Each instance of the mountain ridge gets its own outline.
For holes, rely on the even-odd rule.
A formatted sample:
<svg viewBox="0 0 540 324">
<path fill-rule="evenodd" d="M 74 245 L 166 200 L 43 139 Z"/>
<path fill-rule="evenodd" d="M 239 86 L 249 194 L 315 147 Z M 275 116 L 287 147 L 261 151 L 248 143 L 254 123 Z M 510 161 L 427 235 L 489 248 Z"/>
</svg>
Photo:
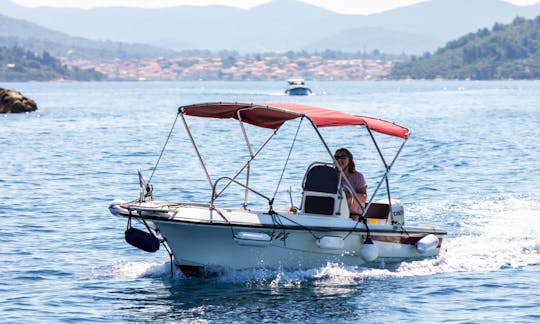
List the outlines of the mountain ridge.
<svg viewBox="0 0 540 324">
<path fill-rule="evenodd" d="M 248 9 L 242 9 L 220 5 L 203 7 L 197 6 L 176 6 L 168 8 L 132 8 L 120 7 L 85 9 L 44 7 L 30 8 L 19 6 L 8 0 L 0 0 L 0 12 L 11 17 L 27 20 L 47 28 L 59 31 L 68 31 L 71 35 L 96 40 L 106 40 L 145 44 L 177 50 L 193 49 L 224 50 L 235 50 L 246 53 L 269 51 L 306 50 L 362 50 L 371 51 L 376 49 L 395 54 L 420 54 L 443 46 L 448 40 L 480 28 L 490 27 L 497 22 L 502 23 L 509 22 L 517 16 L 532 18 L 540 13 L 540 3 L 524 7 L 514 5 L 498 0 L 432 0 L 369 15 L 358 15 L 340 14 L 295 0 L 276 0 Z M 399 36 L 396 47 L 391 41 L 382 43 L 392 32 Z M 333 38 L 341 41 L 331 42 Z"/>
<path fill-rule="evenodd" d="M 94 41 L 79 37 L 70 36 L 65 33 L 48 29 L 29 22 L 24 20 L 8 17 L 0 14 L 0 46 L 11 47 L 19 47 L 36 52 L 46 51 L 56 57 L 69 57 L 71 56 L 84 59 L 94 59 L 98 57 L 104 60 L 121 59 L 134 59 L 151 58 L 159 56 L 170 57 L 178 54 L 175 51 L 157 48 L 144 44 L 130 44 L 118 42 L 106 41 Z"/>
</svg>

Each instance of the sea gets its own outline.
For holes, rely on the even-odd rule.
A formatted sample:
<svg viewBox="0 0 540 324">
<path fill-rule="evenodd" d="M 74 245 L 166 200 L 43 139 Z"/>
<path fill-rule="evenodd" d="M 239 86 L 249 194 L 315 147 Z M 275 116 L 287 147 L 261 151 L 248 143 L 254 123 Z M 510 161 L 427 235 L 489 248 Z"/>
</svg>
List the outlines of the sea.
<svg viewBox="0 0 540 324">
<path fill-rule="evenodd" d="M 180 82 L 0 83 L 0 87 L 17 90 L 36 101 L 39 109 L 31 114 L 0 114 L 0 323 L 68 323 L 81 322 L 116 323 L 291 323 L 540 323 L 540 81 L 423 81 L 309 82 L 313 95 L 302 97 L 284 96 L 286 82 Z M 187 277 L 171 265 L 165 249 L 148 254 L 125 243 L 126 220 L 110 215 L 108 205 L 114 199 L 132 200 L 139 197 L 138 168 L 152 183 L 156 200 L 209 201 L 209 185 L 180 119 L 175 121 L 178 106 L 217 101 L 232 102 L 289 102 L 313 105 L 392 121 L 408 128 L 411 134 L 389 174 L 390 194 L 404 205 L 406 224 L 433 224 L 448 231 L 438 257 L 389 265 L 382 262 L 369 267 L 333 264 L 311 269 L 274 269 L 256 268 L 199 278 Z M 253 179 L 257 178 L 264 194 L 284 196 L 276 205 L 299 204 L 304 163 L 326 158 L 315 148 L 321 145 L 315 133 L 295 119 L 291 127 L 278 130 L 275 144 L 252 170 Z M 187 117 L 211 177 L 232 176 L 249 154 L 237 121 Z M 364 127 L 320 129 L 331 150 L 344 146 L 352 150 L 358 169 L 368 178 L 368 193 L 378 195 L 386 193 L 385 184 L 374 194 L 383 167 Z M 391 162 L 402 140 L 374 133 L 387 164 Z M 249 128 L 255 150 L 266 138 L 268 131 Z M 222 201 L 226 205 L 240 207 L 244 192 L 239 199 L 233 194 Z M 287 157 L 300 159 L 302 163 L 286 165 Z M 294 136 L 300 127 L 305 135 Z"/>
</svg>

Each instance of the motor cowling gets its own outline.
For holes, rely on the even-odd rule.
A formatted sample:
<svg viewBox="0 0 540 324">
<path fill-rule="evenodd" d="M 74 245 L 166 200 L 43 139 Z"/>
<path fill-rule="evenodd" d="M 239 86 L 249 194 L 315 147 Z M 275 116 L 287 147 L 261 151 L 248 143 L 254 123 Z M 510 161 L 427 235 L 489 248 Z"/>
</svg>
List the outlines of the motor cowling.
<svg viewBox="0 0 540 324">
<path fill-rule="evenodd" d="M 393 199 L 392 200 L 390 215 L 392 223 L 392 224 L 401 225 L 401 226 L 405 225 L 404 214 L 404 209 L 403 205 L 397 200 Z"/>
</svg>

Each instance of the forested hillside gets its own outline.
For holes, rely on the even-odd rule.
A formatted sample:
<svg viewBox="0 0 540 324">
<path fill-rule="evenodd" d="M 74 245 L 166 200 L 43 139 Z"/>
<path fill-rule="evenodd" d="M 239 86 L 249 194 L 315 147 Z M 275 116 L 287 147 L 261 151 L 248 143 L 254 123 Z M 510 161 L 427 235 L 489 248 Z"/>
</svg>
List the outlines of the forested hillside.
<svg viewBox="0 0 540 324">
<path fill-rule="evenodd" d="M 410 61 L 399 64 L 393 67 L 390 77 L 396 79 L 410 78 L 415 79 L 433 79 L 437 78 L 450 79 L 470 79 L 477 80 L 500 79 L 540 79 L 540 16 L 532 20 L 516 17 L 512 23 L 507 25 L 495 24 L 491 30 L 484 28 L 475 33 L 468 34 L 456 40 L 448 42 L 444 48 L 440 48 L 433 54 L 427 53 L 420 57 L 413 57 Z"/>
<path fill-rule="evenodd" d="M 41 55 L 16 47 L 14 48 L 0 47 L 0 81 L 9 82 L 36 81 L 65 80 L 74 80 L 83 81 L 100 80 L 104 79 L 104 75 L 92 69 L 88 70 L 75 67 L 69 67 L 62 65 L 60 61 L 45 51 Z"/>
</svg>

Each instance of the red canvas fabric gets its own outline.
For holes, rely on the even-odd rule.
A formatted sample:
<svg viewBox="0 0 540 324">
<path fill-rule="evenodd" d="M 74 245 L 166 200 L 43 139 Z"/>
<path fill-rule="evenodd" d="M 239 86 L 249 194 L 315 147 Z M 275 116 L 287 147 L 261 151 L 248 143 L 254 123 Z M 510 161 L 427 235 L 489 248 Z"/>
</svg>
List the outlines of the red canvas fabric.
<svg viewBox="0 0 540 324">
<path fill-rule="evenodd" d="M 220 103 L 205 103 L 180 107 L 178 111 L 186 115 L 213 118 L 229 118 L 240 119 L 244 122 L 261 127 L 276 129 L 280 127 L 286 121 L 303 116 L 309 117 L 317 127 L 344 126 L 364 125 L 373 131 L 402 138 L 408 138 L 409 134 L 409 129 L 393 123 L 375 118 L 358 116 L 338 111 L 306 105 L 283 103 Z"/>
</svg>

